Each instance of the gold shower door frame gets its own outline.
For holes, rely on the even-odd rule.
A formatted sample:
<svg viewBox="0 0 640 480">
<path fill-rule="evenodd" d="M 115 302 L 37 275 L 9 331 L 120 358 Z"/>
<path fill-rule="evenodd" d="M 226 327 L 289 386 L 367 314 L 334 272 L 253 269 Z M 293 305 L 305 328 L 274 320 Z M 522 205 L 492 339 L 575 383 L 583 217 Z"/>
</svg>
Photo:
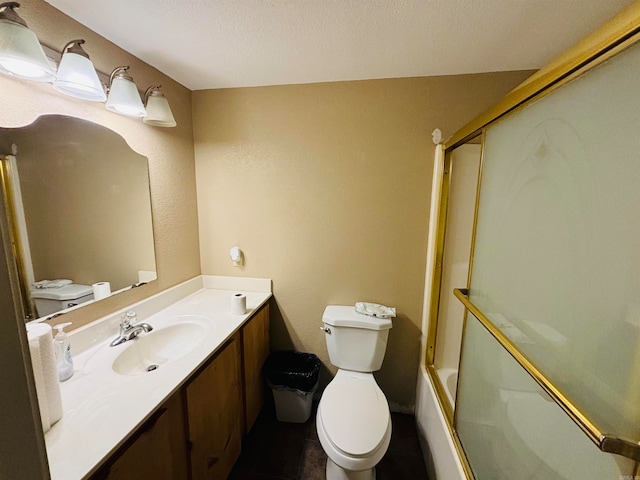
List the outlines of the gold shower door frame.
<svg viewBox="0 0 640 480">
<path fill-rule="evenodd" d="M 507 95 L 497 104 L 455 133 L 448 143 L 435 147 L 442 150 L 435 157 L 443 160 L 443 176 L 436 221 L 435 258 L 431 281 L 430 304 L 425 357 L 426 369 L 439 401 L 467 478 L 474 478 L 455 428 L 455 410 L 449 403 L 442 383 L 434 365 L 435 353 L 438 346 L 436 342 L 442 282 L 447 213 L 449 202 L 453 150 L 480 136 L 483 156 L 484 152 L 484 138 L 487 128 L 507 115 L 517 112 L 531 103 L 547 95 L 629 47 L 640 41 L 640 1 L 628 8 L 553 62 L 537 72 Z M 454 294 L 465 305 L 465 319 L 463 325 L 463 340 L 466 324 L 467 312 L 472 313 L 489 332 L 540 385 L 601 451 L 619 454 L 636 461 L 636 472 L 640 473 L 640 442 L 608 435 L 600 431 L 579 408 L 538 369 L 467 297 L 472 273 L 483 160 L 481 156 L 477 188 L 467 284 L 464 288 L 455 289 Z"/>
</svg>

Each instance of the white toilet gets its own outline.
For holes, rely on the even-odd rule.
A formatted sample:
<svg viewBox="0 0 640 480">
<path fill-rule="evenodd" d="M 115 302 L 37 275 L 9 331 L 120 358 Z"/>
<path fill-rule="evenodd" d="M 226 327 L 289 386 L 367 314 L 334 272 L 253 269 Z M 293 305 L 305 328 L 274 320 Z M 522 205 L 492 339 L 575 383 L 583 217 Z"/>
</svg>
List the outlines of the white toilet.
<svg viewBox="0 0 640 480">
<path fill-rule="evenodd" d="M 38 317 L 44 317 L 77 305 L 94 299 L 92 287 L 88 285 L 76 284 L 71 283 L 57 288 L 41 288 L 32 290 L 31 295 L 35 304 Z"/>
<path fill-rule="evenodd" d="M 321 444 L 327 456 L 326 480 L 375 480 L 375 467 L 386 453 L 391 437 L 391 419 L 386 397 L 377 384 L 372 372 L 380 369 L 384 358 L 389 330 L 392 325 L 391 320 L 373 317 L 357 313 L 353 306 L 327 306 L 323 315 L 325 336 L 331 363 L 339 368 L 337 374 L 324 391 L 317 410 L 316 427 Z"/>
</svg>

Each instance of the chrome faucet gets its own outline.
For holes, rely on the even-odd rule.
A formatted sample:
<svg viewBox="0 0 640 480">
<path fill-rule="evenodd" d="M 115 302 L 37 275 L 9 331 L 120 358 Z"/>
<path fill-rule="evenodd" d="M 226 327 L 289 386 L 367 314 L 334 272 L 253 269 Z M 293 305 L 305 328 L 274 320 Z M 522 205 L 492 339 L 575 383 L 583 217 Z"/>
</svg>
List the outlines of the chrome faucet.
<svg viewBox="0 0 640 480">
<path fill-rule="evenodd" d="M 122 315 L 121 319 L 119 336 L 109 344 L 111 346 L 115 346 L 130 340 L 136 337 L 143 332 L 149 332 L 153 330 L 153 327 L 147 323 L 134 324 L 138 317 L 134 311 L 129 311 Z"/>
</svg>

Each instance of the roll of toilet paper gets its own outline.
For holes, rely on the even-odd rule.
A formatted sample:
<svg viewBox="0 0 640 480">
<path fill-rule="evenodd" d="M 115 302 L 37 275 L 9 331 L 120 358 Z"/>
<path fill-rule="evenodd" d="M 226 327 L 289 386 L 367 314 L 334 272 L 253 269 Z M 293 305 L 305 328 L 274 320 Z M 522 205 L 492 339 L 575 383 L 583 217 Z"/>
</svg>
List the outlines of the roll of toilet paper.
<svg viewBox="0 0 640 480">
<path fill-rule="evenodd" d="M 52 328 L 47 323 L 27 324 L 27 332 L 30 352 L 32 363 L 41 418 L 44 432 L 48 431 L 54 423 L 61 419 L 63 413 L 62 402 L 57 372 L 53 343 Z"/>
<path fill-rule="evenodd" d="M 237 293 L 231 296 L 231 314 L 236 315 L 242 315 L 246 314 L 246 296 L 241 293 Z"/>
<path fill-rule="evenodd" d="M 108 282 L 99 282 L 92 285 L 94 300 L 99 300 L 110 296 L 111 292 L 110 283 Z"/>
</svg>

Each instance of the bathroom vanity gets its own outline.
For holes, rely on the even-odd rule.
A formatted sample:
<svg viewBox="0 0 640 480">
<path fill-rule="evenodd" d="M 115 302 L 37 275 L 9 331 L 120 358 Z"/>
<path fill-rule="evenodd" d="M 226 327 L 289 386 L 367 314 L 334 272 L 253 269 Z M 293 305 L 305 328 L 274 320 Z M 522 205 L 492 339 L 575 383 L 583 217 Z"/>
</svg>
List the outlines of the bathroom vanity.
<svg viewBox="0 0 640 480">
<path fill-rule="evenodd" d="M 139 320 L 153 325 L 153 330 L 114 347 L 108 345 L 117 337 L 121 311 L 68 334 L 74 353 L 75 375 L 61 385 L 64 415 L 45 436 L 52 479 L 131 479 L 135 478 L 180 479 L 226 478 L 240 454 L 242 437 L 253 425 L 264 401 L 264 385 L 261 370 L 269 351 L 269 299 L 271 295 L 270 280 L 203 276 L 191 280 L 127 308 L 136 312 Z M 230 298 L 237 292 L 246 294 L 248 312 L 244 315 L 230 315 Z"/>
</svg>

